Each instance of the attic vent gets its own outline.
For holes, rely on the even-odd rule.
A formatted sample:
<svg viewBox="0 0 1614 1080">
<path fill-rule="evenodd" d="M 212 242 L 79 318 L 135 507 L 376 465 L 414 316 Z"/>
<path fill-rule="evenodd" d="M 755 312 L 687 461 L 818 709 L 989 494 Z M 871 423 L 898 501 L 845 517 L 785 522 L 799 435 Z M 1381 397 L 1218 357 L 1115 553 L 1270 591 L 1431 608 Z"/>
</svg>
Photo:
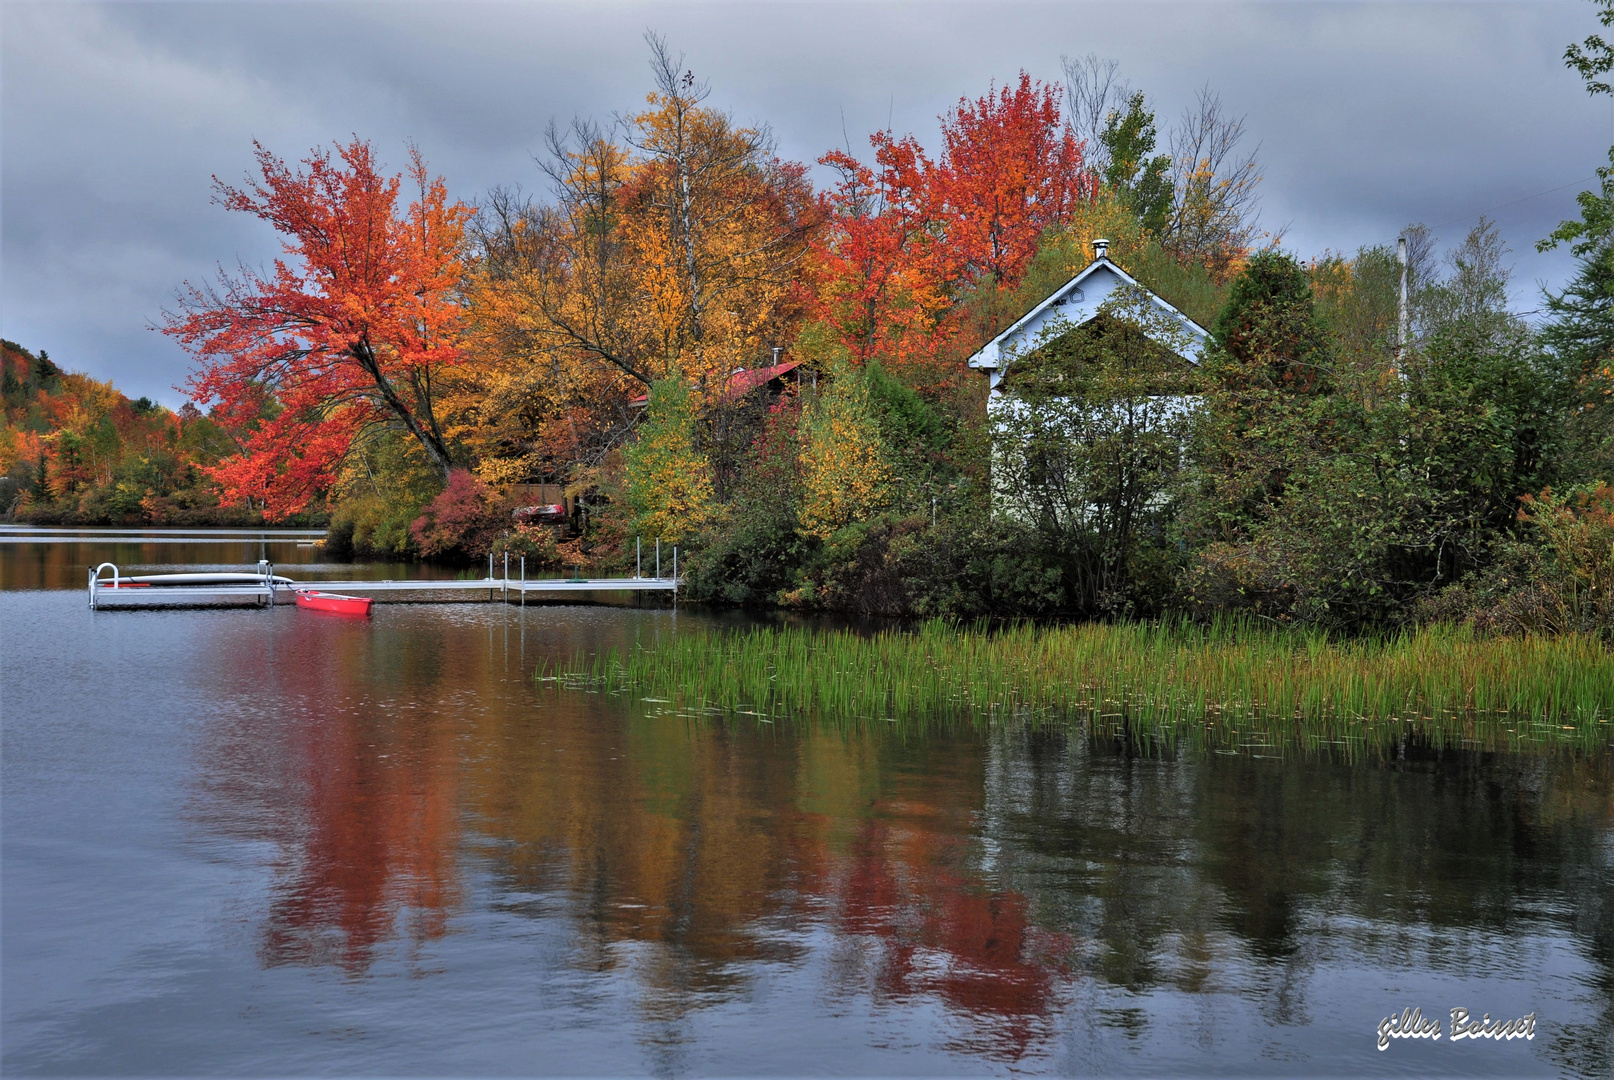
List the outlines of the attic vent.
<svg viewBox="0 0 1614 1080">
<path fill-rule="evenodd" d="M 1055 300 L 1054 306 L 1063 306 L 1068 303 L 1073 302 L 1081 303 L 1084 299 L 1084 295 L 1082 290 L 1078 288 L 1069 291 Z"/>
</svg>

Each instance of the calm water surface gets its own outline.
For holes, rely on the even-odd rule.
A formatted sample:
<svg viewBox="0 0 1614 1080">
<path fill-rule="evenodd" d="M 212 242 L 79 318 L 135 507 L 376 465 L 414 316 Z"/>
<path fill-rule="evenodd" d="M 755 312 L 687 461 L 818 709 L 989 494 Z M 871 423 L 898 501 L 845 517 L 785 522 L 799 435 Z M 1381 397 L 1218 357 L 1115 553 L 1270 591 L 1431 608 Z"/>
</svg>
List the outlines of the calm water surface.
<svg viewBox="0 0 1614 1080">
<path fill-rule="evenodd" d="M 486 574 L 486 567 L 456 570 L 413 563 L 336 563 L 324 561 L 321 549 L 306 541 L 241 539 L 227 542 L 193 543 L 181 535 L 142 539 L 136 537 L 69 542 L 66 535 L 47 542 L 29 542 L 29 531 L 10 529 L 0 531 L 0 591 L 43 589 L 85 589 L 88 568 L 107 561 L 116 564 L 124 575 L 215 570 L 241 571 L 253 569 L 260 558 L 273 562 L 277 572 L 301 581 L 306 580 L 451 578 Z"/>
<path fill-rule="evenodd" d="M 530 678 L 543 660 L 677 632 L 700 617 L 644 609 L 380 604 L 369 622 L 281 609 L 90 613 L 80 590 L 20 591 L 18 555 L 0 550 L 10 591 L 0 592 L 0 861 L 0 1067 L 6 1074 L 385 1075 L 590 1074 L 1443 1074 L 1608 1076 L 1614 1069 L 1614 767 L 1607 755 L 1527 757 L 1419 753 L 1392 760 L 1218 755 L 1142 758 L 1112 743 L 1011 727 L 923 734 L 690 720 L 651 702 L 563 691 Z M 1407 1007 L 1540 1017 L 1534 1042 L 1374 1042 L 1379 1019 Z"/>
</svg>

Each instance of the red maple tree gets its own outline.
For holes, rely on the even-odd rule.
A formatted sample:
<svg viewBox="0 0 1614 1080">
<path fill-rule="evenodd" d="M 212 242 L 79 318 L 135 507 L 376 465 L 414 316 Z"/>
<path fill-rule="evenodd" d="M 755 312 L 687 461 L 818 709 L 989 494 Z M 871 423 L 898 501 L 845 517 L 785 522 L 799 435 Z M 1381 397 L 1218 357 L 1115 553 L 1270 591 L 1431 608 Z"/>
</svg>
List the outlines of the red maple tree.
<svg viewBox="0 0 1614 1080">
<path fill-rule="evenodd" d="M 1039 85 L 1022 71 L 1018 83 L 972 101 L 962 97 L 953 111 L 942 118 L 943 159 L 930 176 L 930 198 L 946 232 L 945 248 L 954 280 L 976 284 L 989 277 L 1002 288 L 1017 286 L 1036 251 L 1042 231 L 1062 221 L 1081 201 L 1091 201 L 1098 194 L 1098 179 L 1084 167 L 1083 145 L 1061 120 L 1058 84 Z"/>
<path fill-rule="evenodd" d="M 961 353 L 959 337 L 980 336 L 980 328 L 966 327 L 956 302 L 969 290 L 1010 291 L 1020 283 L 1045 230 L 1065 219 L 1080 202 L 1097 197 L 1098 181 L 1085 166 L 1082 144 L 1060 117 L 1058 84 L 1041 85 L 1022 72 L 1016 85 L 991 92 L 973 101 L 966 98 L 941 118 L 943 154 L 933 162 L 911 135 L 898 140 L 886 131 L 870 136 L 876 160 L 873 168 L 838 150 L 819 160 L 839 172 L 838 184 L 820 197 L 825 224 L 814 243 L 812 280 L 815 314 L 831 326 L 859 362 L 875 356 L 925 383 L 952 380 Z"/>
<path fill-rule="evenodd" d="M 403 428 L 446 481 L 453 464 L 436 415 L 435 399 L 442 370 L 460 360 L 462 252 L 469 207 L 449 202 L 442 178 L 431 178 L 418 151 L 412 146 L 406 174 L 383 176 L 369 143 L 356 138 L 332 154 L 316 150 L 295 170 L 254 142 L 261 179 L 237 189 L 214 178 L 216 202 L 268 221 L 284 238 L 284 255 L 267 274 L 244 268 L 204 288 L 184 284 L 178 312 L 166 312 L 163 328 L 200 361 L 188 384 L 189 395 L 237 438 L 240 450 L 212 469 L 227 502 L 256 501 L 272 519 L 295 513 L 329 486 L 356 439 L 376 424 Z M 405 212 L 397 212 L 404 175 L 418 194 Z"/>
</svg>

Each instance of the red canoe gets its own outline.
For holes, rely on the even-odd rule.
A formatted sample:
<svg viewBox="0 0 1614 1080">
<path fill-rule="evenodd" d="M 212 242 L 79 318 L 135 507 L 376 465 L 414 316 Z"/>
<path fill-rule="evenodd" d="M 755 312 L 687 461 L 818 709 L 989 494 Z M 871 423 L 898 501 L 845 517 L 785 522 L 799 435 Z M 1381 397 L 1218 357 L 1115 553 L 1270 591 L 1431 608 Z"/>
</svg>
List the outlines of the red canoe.
<svg viewBox="0 0 1614 1080">
<path fill-rule="evenodd" d="M 367 597 L 358 597 L 313 591 L 296 591 L 296 606 L 305 609 L 352 615 L 369 615 L 373 601 Z"/>
</svg>

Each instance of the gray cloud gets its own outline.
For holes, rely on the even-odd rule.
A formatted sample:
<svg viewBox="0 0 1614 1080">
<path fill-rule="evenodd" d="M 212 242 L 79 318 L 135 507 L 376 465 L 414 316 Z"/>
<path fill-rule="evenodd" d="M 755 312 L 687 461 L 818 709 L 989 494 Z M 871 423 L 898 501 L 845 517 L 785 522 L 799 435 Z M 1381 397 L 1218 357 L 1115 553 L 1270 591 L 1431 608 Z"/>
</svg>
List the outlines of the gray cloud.
<svg viewBox="0 0 1614 1080">
<path fill-rule="evenodd" d="M 1209 84 L 1263 145 L 1265 221 L 1288 226 L 1285 245 L 1302 256 L 1390 241 L 1406 222 L 1427 221 L 1450 243 L 1489 208 L 1516 254 L 1516 304 L 1534 308 L 1538 282 L 1560 285 L 1573 269 L 1566 253 L 1536 255 L 1532 244 L 1572 211 L 1575 188 L 1503 205 L 1591 175 L 1614 137 L 1611 103 L 1589 99 L 1561 61 L 1564 46 L 1596 28 L 1590 4 L 806 4 L 7 4 L 0 8 L 0 333 L 126 389 L 177 404 L 188 360 L 178 348 L 148 329 L 183 279 L 205 280 L 218 264 L 261 263 L 279 251 L 266 227 L 209 205 L 211 174 L 236 181 L 250 165 L 253 137 L 287 158 L 355 132 L 373 140 L 395 166 L 413 137 L 459 198 L 476 199 L 494 184 L 539 185 L 530 157 L 548 120 L 633 110 L 649 86 L 642 31 L 659 29 L 713 87 L 715 101 L 741 118 L 771 123 L 785 155 L 809 162 L 848 136 L 855 152 L 886 123 L 934 145 L 938 113 L 1024 70 L 1057 79 L 1061 53 L 1114 56 L 1167 120 Z"/>
</svg>

